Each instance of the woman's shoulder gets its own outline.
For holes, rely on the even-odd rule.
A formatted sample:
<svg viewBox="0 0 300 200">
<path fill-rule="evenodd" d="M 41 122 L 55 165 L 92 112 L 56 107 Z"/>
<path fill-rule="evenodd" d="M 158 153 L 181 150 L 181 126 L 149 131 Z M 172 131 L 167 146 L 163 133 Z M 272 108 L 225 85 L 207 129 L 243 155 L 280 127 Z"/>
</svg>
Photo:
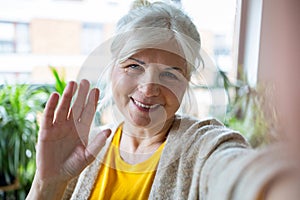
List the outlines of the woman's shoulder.
<svg viewBox="0 0 300 200">
<path fill-rule="evenodd" d="M 187 115 L 176 115 L 175 117 L 175 121 L 179 121 L 184 124 L 197 124 L 197 125 L 199 128 L 205 126 L 220 126 L 225 127 L 223 123 L 219 120 L 215 118 L 211 117 L 209 117 L 201 119 L 191 116 Z"/>
<path fill-rule="evenodd" d="M 174 126 L 175 131 L 176 129 L 179 130 L 181 132 L 201 132 L 203 133 L 209 130 L 223 130 L 228 129 L 222 122 L 215 118 L 208 118 L 200 119 L 192 116 L 176 115 L 173 126 Z"/>
<path fill-rule="evenodd" d="M 227 127 L 221 122 L 218 119 L 214 118 L 199 119 L 194 117 L 188 116 L 183 116 L 177 115 L 175 119 L 174 126 L 174 130 L 176 130 L 174 134 L 178 134 L 177 136 L 181 138 L 186 138 L 189 140 L 193 140 L 193 143 L 198 143 L 195 141 L 206 141 L 205 144 L 219 144 L 225 142 L 233 142 L 243 144 L 248 146 L 248 143 L 244 137 L 239 132 Z"/>
<path fill-rule="evenodd" d="M 201 120 L 193 117 L 187 116 L 181 116 L 177 115 L 174 121 L 173 127 L 170 131 L 168 136 L 166 145 L 161 159 L 163 163 L 162 166 L 166 164 L 170 163 L 177 159 L 183 162 L 189 161 L 190 162 L 196 162 L 198 158 L 201 158 L 203 162 L 210 157 L 213 153 L 223 152 L 225 149 L 241 150 L 248 149 L 249 146 L 245 138 L 238 132 L 228 128 L 222 123 L 218 120 L 214 118 L 209 118 Z"/>
</svg>

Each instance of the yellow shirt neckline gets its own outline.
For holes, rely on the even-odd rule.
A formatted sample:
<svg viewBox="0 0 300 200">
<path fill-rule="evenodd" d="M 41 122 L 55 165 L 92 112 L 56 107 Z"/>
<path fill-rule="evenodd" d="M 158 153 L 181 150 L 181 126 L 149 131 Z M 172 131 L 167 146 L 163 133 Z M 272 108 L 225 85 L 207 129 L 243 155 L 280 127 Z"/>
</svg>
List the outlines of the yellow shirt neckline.
<svg viewBox="0 0 300 200">
<path fill-rule="evenodd" d="M 152 172 L 156 170 L 162 151 L 166 142 L 165 140 L 154 153 L 147 159 L 146 160 L 136 164 L 130 164 L 124 161 L 121 156 L 120 153 L 120 148 L 119 150 L 121 135 L 122 137 L 122 132 L 123 124 L 121 124 L 117 129 L 114 136 L 107 154 L 108 155 L 110 155 L 105 159 L 104 164 L 114 168 L 120 171 L 135 173 L 143 173 Z"/>
</svg>

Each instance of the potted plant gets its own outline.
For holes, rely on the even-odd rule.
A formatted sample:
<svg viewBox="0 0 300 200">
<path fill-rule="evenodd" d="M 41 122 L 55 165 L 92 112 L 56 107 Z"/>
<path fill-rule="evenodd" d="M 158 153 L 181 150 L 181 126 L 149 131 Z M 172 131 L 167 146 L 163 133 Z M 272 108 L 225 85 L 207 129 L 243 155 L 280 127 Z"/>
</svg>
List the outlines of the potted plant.
<svg viewBox="0 0 300 200">
<path fill-rule="evenodd" d="M 271 124 L 272 121 L 276 120 L 276 114 L 275 110 L 271 107 L 264 104 L 265 99 L 266 95 L 270 95 L 270 88 L 263 87 L 262 85 L 256 85 L 255 87 L 251 87 L 242 69 L 239 72 L 239 79 L 234 83 L 230 81 L 225 72 L 219 70 L 219 78 L 220 78 L 228 97 L 227 114 L 226 120 L 224 122 L 225 125 L 233 129 L 241 132 L 248 140 L 252 147 L 257 148 L 267 144 L 274 140 L 269 133 L 273 131 L 273 128 Z M 272 112 L 272 120 L 267 120 L 265 115 L 266 109 Z"/>
<path fill-rule="evenodd" d="M 43 109 L 50 93 L 50 88 L 46 86 L 38 86 L 22 84 L 9 85 L 5 84 L 5 85 L 0 86 L 0 161 L 0 190 L 5 199 L 24 199 L 30 187 L 34 175 L 35 167 L 35 147 L 39 125 L 38 124 L 39 114 Z"/>
</svg>

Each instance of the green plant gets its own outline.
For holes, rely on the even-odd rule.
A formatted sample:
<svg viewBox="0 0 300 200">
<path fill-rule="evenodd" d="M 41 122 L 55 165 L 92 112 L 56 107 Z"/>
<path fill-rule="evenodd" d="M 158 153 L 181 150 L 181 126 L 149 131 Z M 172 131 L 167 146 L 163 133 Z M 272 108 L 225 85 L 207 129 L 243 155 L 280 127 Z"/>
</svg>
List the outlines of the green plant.
<svg viewBox="0 0 300 200">
<path fill-rule="evenodd" d="M 66 83 L 64 74 L 59 74 L 56 68 L 52 66 L 49 66 L 50 69 L 55 79 L 55 89 L 61 96 L 62 94 L 67 83 Z"/>
<path fill-rule="evenodd" d="M 223 81 L 223 85 L 228 96 L 227 116 L 224 122 L 227 126 L 242 133 L 248 140 L 252 146 L 256 148 L 264 145 L 270 142 L 271 139 L 267 133 L 270 132 L 271 127 L 266 118 L 265 111 L 264 98 L 266 93 L 266 89 L 259 85 L 251 87 L 245 75 L 242 70 L 238 73 L 240 78 L 235 82 L 237 83 L 232 83 L 224 72 L 220 71 L 219 75 L 221 80 Z"/>
<path fill-rule="evenodd" d="M 39 125 L 38 123 L 39 115 L 42 111 L 49 96 L 51 88 L 44 86 L 39 86 L 22 84 L 8 85 L 1 85 L 0 92 L 0 150 L 1 148 L 0 157 L 0 163 L 1 187 L 15 183 L 16 186 L 13 191 L 6 191 L 5 193 L 7 199 L 24 199 L 31 185 L 35 170 L 35 147 Z"/>
</svg>

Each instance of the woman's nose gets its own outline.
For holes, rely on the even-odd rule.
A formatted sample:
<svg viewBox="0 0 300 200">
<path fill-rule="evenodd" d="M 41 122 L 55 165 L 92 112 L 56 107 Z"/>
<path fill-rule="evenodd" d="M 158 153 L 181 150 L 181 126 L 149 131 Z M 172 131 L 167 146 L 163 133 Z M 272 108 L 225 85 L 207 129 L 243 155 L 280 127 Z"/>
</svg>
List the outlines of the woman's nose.
<svg viewBox="0 0 300 200">
<path fill-rule="evenodd" d="M 160 88 L 159 84 L 155 83 L 143 83 L 145 84 L 141 84 L 138 86 L 138 90 L 146 97 L 150 97 L 157 96 L 160 94 Z"/>
<path fill-rule="evenodd" d="M 150 66 L 149 66 L 142 77 L 140 77 L 138 88 L 139 91 L 143 93 L 146 97 L 158 96 L 160 93 L 160 85 L 159 76 L 159 72 L 156 67 Z"/>
</svg>

